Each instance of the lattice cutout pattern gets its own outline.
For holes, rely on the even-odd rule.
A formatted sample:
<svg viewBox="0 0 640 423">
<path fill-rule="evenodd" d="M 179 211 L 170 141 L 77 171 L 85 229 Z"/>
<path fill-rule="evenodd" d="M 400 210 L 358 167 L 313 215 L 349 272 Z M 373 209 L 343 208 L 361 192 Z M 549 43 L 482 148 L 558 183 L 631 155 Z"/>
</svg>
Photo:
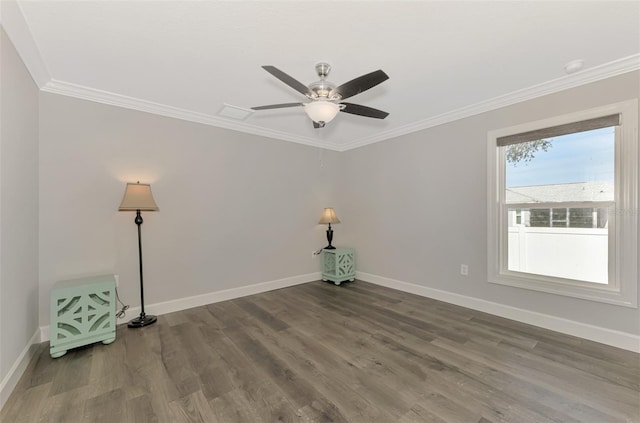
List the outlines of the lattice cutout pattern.
<svg viewBox="0 0 640 423">
<path fill-rule="evenodd" d="M 338 276 L 350 275 L 354 273 L 354 254 L 345 254 L 339 256 L 338 263 L 338 269 L 337 267 Z"/>
<path fill-rule="evenodd" d="M 329 273 L 333 272 L 336 266 L 335 257 L 335 255 L 331 254 L 330 254 L 325 257 L 324 262 L 324 272 Z"/>
<path fill-rule="evenodd" d="M 116 285 L 114 275 L 100 275 L 85 278 L 65 280 L 56 282 L 51 292 L 50 323 L 51 330 L 50 339 L 50 354 L 52 358 L 58 358 L 66 354 L 69 349 L 100 342 L 108 345 L 116 340 Z"/>
<path fill-rule="evenodd" d="M 110 329 L 112 325 L 110 317 L 113 311 L 113 291 L 103 291 L 101 292 L 67 298 L 58 298 L 56 302 L 57 306 L 56 312 L 57 316 L 57 328 L 56 339 L 60 340 L 71 339 L 93 333 L 105 331 Z"/>
</svg>

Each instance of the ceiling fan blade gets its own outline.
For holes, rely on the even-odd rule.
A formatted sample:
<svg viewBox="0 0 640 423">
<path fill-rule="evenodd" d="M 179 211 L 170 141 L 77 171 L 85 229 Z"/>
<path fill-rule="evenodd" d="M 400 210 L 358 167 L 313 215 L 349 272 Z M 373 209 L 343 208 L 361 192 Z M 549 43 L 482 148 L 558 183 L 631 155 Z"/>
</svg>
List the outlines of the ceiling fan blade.
<svg viewBox="0 0 640 423">
<path fill-rule="evenodd" d="M 373 108 L 361 105 L 350 103 L 339 103 L 346 106 L 340 111 L 347 113 L 368 117 L 372 118 L 383 119 L 387 117 L 389 113 Z"/>
<path fill-rule="evenodd" d="M 292 107 L 303 106 L 303 103 L 285 103 L 281 104 L 277 104 L 261 106 L 253 107 L 250 109 L 255 110 L 263 110 L 272 109 L 285 108 Z"/>
<path fill-rule="evenodd" d="M 304 95 L 310 97 L 316 97 L 315 93 L 306 86 L 292 77 L 275 67 L 270 65 L 266 65 L 261 67 L 262 68 L 292 88 Z"/>
<path fill-rule="evenodd" d="M 313 127 L 316 129 L 322 128 L 326 125 L 325 124 L 324 122 L 320 123 L 313 121 Z"/>
<path fill-rule="evenodd" d="M 368 74 L 358 77 L 337 87 L 330 92 L 329 98 L 332 98 L 335 94 L 340 95 L 341 99 L 346 99 L 365 91 L 383 82 L 389 78 L 387 74 L 381 70 L 377 70 Z"/>
</svg>

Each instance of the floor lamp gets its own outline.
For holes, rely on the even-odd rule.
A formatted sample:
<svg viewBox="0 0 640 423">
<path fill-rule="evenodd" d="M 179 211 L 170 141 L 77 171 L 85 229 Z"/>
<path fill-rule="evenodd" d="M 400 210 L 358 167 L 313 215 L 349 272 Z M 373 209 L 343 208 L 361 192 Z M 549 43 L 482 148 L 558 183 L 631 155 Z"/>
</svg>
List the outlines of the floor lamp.
<svg viewBox="0 0 640 423">
<path fill-rule="evenodd" d="M 128 323 L 128 327 L 133 328 L 143 327 L 157 322 L 157 316 L 145 315 L 144 304 L 143 267 L 142 255 L 141 226 L 143 222 L 141 211 L 158 211 L 159 209 L 154 200 L 151 191 L 150 185 L 138 183 L 127 183 L 124 197 L 118 211 L 136 211 L 136 216 L 134 221 L 137 226 L 138 232 L 139 265 L 140 277 L 140 285 L 141 311 L 140 316 L 132 320 Z"/>
</svg>

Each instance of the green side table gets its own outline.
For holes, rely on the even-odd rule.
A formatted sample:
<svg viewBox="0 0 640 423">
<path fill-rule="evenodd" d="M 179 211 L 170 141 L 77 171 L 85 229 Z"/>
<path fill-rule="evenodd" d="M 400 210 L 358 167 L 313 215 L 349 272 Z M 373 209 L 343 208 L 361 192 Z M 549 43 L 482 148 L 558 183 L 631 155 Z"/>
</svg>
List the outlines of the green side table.
<svg viewBox="0 0 640 423">
<path fill-rule="evenodd" d="M 55 283 L 51 293 L 50 348 L 50 354 L 53 359 L 63 356 L 69 349 L 97 342 L 108 344 L 116 340 L 116 285 L 114 275 L 103 275 L 87 278 L 59 281 Z"/>
<path fill-rule="evenodd" d="M 322 249 L 322 281 L 332 281 L 336 285 L 340 285 L 341 282 L 355 280 L 355 252 L 353 248 L 338 248 L 334 249 Z"/>
</svg>

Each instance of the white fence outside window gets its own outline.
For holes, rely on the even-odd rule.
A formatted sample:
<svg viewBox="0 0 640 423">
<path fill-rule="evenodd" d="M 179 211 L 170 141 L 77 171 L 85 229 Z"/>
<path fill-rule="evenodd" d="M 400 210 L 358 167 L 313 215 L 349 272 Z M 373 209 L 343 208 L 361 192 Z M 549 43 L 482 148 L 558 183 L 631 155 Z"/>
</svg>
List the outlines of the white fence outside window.
<svg viewBox="0 0 640 423">
<path fill-rule="evenodd" d="M 608 280 L 608 228 L 557 228 L 527 227 L 522 224 L 508 227 L 508 270 L 607 284 Z"/>
</svg>

